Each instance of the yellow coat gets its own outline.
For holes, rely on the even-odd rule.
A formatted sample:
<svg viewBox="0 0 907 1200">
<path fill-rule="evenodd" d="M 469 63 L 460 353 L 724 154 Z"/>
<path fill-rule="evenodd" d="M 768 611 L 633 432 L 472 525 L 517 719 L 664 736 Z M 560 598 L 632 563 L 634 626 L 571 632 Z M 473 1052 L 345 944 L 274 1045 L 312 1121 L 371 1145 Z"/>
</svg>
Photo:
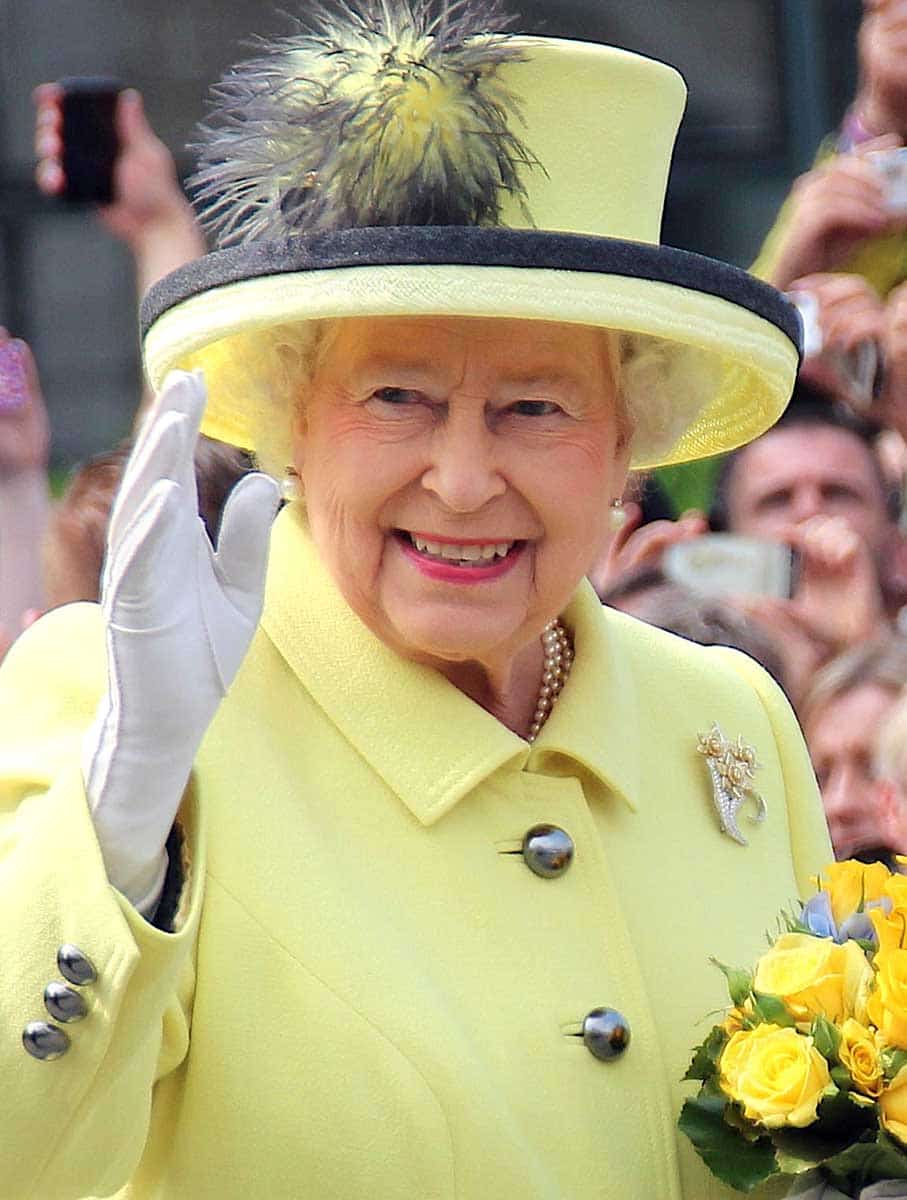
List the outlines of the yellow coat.
<svg viewBox="0 0 907 1200">
<path fill-rule="evenodd" d="M 748 660 L 729 651 L 701 649 L 602 608 L 584 585 L 566 613 L 577 656 L 567 687 L 536 744 L 531 748 L 434 673 L 402 661 L 369 634 L 339 598 L 292 510 L 277 521 L 263 626 L 201 752 L 183 816 L 191 860 L 182 925 L 173 935 L 152 929 L 108 886 L 78 780 L 78 741 L 103 683 L 102 633 L 96 608 L 81 605 L 52 614 L 26 635 L 0 672 L 0 901 L 4 948 L 0 990 L 0 1195 L 7 1200 L 54 1200 L 124 1191 L 131 1200 L 699 1200 L 727 1196 L 674 1131 L 689 1055 L 726 995 L 709 955 L 746 966 L 763 945 L 763 930 L 831 856 L 814 782 L 796 724 L 774 685 Z M 719 831 L 697 735 L 714 722 L 756 747 L 768 815 L 743 848 Z M 37 1062 L 21 1049 L 21 1027 L 42 1015 L 42 993 L 62 942 L 78 943 L 99 970 L 87 1018 L 69 1027 L 72 1048 L 55 1062 Z M 550 880 L 531 873 L 518 852 L 525 830 L 540 822 L 561 826 L 577 845 L 571 869 Z M 578 1035 L 585 1013 L 601 1005 L 619 1008 L 631 1026 L 630 1047 L 614 1062 L 593 1058 Z"/>
</svg>

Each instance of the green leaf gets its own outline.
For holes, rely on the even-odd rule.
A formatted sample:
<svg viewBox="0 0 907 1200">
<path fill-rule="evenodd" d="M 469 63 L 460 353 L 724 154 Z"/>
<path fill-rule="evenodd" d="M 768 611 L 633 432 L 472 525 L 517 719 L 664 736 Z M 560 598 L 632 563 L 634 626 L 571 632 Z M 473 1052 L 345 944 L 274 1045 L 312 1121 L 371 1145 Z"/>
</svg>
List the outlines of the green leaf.
<svg viewBox="0 0 907 1200">
<path fill-rule="evenodd" d="M 695 1049 L 693 1058 L 689 1068 L 684 1076 L 684 1080 L 699 1080 L 704 1081 L 713 1077 L 717 1069 L 717 1064 L 721 1054 L 728 1040 L 728 1034 L 719 1026 L 714 1026 L 702 1044 Z"/>
<path fill-rule="evenodd" d="M 741 1107 L 733 1103 L 728 1103 L 724 1112 L 724 1119 L 727 1124 L 736 1131 L 748 1142 L 754 1142 L 767 1135 L 764 1128 L 753 1123 L 746 1118 Z M 723 1096 L 725 1103 L 727 1098 Z"/>
<path fill-rule="evenodd" d="M 713 957 L 710 960 L 713 965 L 719 968 L 726 977 L 730 999 L 733 1005 L 738 1006 L 742 1005 L 752 991 L 753 978 L 750 972 L 735 968 L 729 967 Z"/>
<path fill-rule="evenodd" d="M 845 1092 L 849 1092 L 853 1085 L 851 1077 L 847 1069 L 841 1066 L 836 1066 L 831 1069 L 830 1076 L 839 1091 Z"/>
<path fill-rule="evenodd" d="M 817 1122 L 811 1127 L 817 1138 L 825 1140 L 829 1144 L 827 1153 L 835 1154 L 849 1144 L 875 1132 L 878 1127 L 877 1114 L 875 1104 L 868 1107 L 853 1103 L 848 1092 L 837 1091 L 822 1099 L 818 1107 Z"/>
<path fill-rule="evenodd" d="M 688 1136 L 705 1163 L 716 1177 L 738 1191 L 750 1192 L 779 1171 L 773 1146 L 767 1137 L 759 1137 L 755 1142 L 749 1142 L 723 1119 L 727 1101 L 717 1096 L 701 1093 L 698 1097 L 684 1104 L 678 1124 L 681 1131 Z"/>
<path fill-rule="evenodd" d="M 888 1082 L 892 1081 L 903 1067 L 907 1065 L 907 1051 L 900 1049 L 887 1048 L 881 1052 L 881 1059 L 885 1078 Z"/>
<path fill-rule="evenodd" d="M 782 1173 L 795 1176 L 817 1166 L 825 1156 L 819 1152 L 818 1147 L 803 1138 L 789 1140 L 786 1136 L 776 1136 L 773 1140 L 775 1144 L 776 1154 L 780 1169 Z"/>
<path fill-rule="evenodd" d="M 857 1143 L 825 1162 L 822 1168 L 831 1184 L 848 1194 L 856 1195 L 863 1188 L 882 1180 L 907 1179 L 907 1155 L 890 1139 L 883 1134 L 877 1141 Z"/>
<path fill-rule="evenodd" d="M 794 1026 L 795 1022 L 783 1002 L 778 996 L 759 992 L 754 992 L 754 1009 L 764 1022 L 784 1027 Z"/>
<path fill-rule="evenodd" d="M 817 1050 L 829 1063 L 837 1063 L 839 1059 L 838 1055 L 841 1038 L 839 1030 L 824 1015 L 817 1015 L 812 1024 L 811 1032 Z M 850 1078 L 847 1074 L 847 1085 L 850 1085 Z"/>
</svg>

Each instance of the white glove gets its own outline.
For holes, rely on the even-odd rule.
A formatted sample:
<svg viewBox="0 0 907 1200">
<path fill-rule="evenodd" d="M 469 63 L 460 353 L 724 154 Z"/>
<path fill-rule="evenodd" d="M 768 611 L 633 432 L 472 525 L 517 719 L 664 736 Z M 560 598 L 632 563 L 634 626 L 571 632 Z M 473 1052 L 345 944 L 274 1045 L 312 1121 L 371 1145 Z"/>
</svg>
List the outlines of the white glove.
<svg viewBox="0 0 907 1200">
<path fill-rule="evenodd" d="M 201 740 L 244 657 L 261 613 L 270 529 L 280 495 L 274 481 L 258 472 L 243 478 L 230 494 L 221 522 L 217 551 L 213 550 L 199 515 L 193 456 L 206 393 L 201 372 L 171 374 L 139 434 L 111 513 L 101 602 L 106 624 L 108 688 L 84 741 L 82 764 L 89 804 L 110 881 L 142 912 L 152 911 L 160 896 L 167 865 L 165 846 Z"/>
</svg>

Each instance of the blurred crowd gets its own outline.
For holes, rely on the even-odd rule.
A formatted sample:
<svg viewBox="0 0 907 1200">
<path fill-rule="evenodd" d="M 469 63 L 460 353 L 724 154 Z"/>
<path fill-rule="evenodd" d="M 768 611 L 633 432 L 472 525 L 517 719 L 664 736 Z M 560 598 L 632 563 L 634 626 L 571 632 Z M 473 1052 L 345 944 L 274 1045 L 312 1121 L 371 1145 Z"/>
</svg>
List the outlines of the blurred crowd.
<svg viewBox="0 0 907 1200">
<path fill-rule="evenodd" d="M 907 0 L 866 0 L 858 39 L 859 88 L 840 126 L 819 147 L 813 168 L 795 182 L 751 270 L 789 295 L 804 321 L 804 358 L 792 402 L 777 426 L 722 461 L 709 510 L 674 514 L 658 478 L 634 477 L 590 578 L 604 603 L 697 642 L 734 647 L 758 660 L 782 684 L 801 722 L 821 789 L 836 855 L 894 860 L 907 850 L 907 153 Z M 51 501 L 47 470 L 51 437 L 36 364 L 26 343 L 0 327 L 0 656 L 23 628 L 49 607 L 99 597 L 107 516 L 129 449 L 128 440 L 76 469 L 61 495 Z M 109 232 L 131 249 L 140 294 L 167 272 L 205 252 L 204 238 L 179 184 L 173 158 L 146 121 L 140 95 L 122 91 L 115 111 L 118 143 L 112 203 L 96 210 Z M 213 541 L 225 495 L 253 463 L 235 449 L 203 438 L 197 456 L 200 514 Z M 51 83 L 36 91 L 36 183 L 47 196 L 64 191 L 60 88 Z M 145 397 L 135 395 L 136 423 L 141 420 Z"/>
</svg>

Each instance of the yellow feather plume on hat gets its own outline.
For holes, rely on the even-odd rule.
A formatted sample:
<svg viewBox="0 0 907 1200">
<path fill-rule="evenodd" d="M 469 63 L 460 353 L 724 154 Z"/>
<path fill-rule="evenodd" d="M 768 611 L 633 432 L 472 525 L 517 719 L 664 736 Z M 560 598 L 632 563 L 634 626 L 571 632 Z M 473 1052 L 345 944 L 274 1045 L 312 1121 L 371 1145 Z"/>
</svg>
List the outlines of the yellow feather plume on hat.
<svg viewBox="0 0 907 1200">
<path fill-rule="evenodd" d="M 370 0 L 359 7 L 317 7 L 307 15 L 308 27 L 288 37 L 259 44 L 263 54 L 231 71 L 214 90 L 214 109 L 203 131 L 199 166 L 191 183 L 205 221 L 222 246 L 301 233 L 354 227 L 422 225 L 495 225 L 503 192 L 524 199 L 520 168 L 539 165 L 509 127 L 520 108 L 497 74 L 500 64 L 522 58 L 517 44 L 508 34 L 490 31 L 510 23 L 496 1 L 454 0 L 434 16 L 422 0 Z"/>
</svg>

